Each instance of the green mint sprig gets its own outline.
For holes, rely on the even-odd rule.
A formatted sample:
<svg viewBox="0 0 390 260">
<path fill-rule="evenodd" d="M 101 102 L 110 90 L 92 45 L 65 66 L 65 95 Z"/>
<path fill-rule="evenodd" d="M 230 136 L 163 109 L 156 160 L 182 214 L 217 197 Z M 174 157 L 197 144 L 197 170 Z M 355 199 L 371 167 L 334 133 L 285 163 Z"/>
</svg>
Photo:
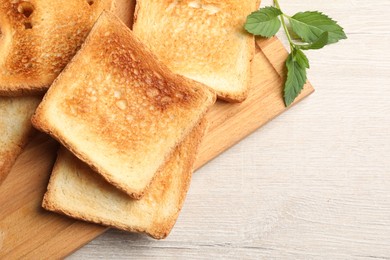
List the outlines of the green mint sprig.
<svg viewBox="0 0 390 260">
<path fill-rule="evenodd" d="M 347 38 L 342 27 L 337 24 L 337 22 L 321 12 L 313 11 L 300 12 L 290 17 L 281 10 L 278 0 L 274 0 L 274 6 L 270 6 L 262 8 L 252 13 L 248 16 L 244 27 L 251 34 L 268 38 L 272 37 L 283 27 L 290 45 L 290 53 L 286 61 L 287 75 L 284 90 L 284 100 L 286 106 L 290 106 L 302 90 L 307 80 L 307 75 L 306 70 L 310 68 L 309 62 L 307 57 L 303 51 L 320 49 L 327 45 L 332 44 Z M 286 24 L 286 19 L 290 23 Z"/>
</svg>

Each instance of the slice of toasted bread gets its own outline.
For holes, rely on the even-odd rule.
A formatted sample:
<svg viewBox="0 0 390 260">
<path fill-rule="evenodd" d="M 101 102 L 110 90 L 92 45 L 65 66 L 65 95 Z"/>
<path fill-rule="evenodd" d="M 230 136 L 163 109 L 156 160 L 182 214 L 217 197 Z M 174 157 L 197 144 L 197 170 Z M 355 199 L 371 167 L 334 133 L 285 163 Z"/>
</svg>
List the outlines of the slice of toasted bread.
<svg viewBox="0 0 390 260">
<path fill-rule="evenodd" d="M 33 132 L 33 130 L 30 119 L 41 99 L 38 97 L 24 97 L 8 98 L 0 97 L 0 171 L 0 184 L 5 179 L 16 159 L 21 152 L 29 137 Z"/>
<path fill-rule="evenodd" d="M 140 42 L 124 24 L 109 12 L 103 12 L 80 50 L 52 85 L 33 117 L 33 124 L 38 128 L 52 135 L 79 158 L 88 164 L 108 181 L 134 198 L 140 198 L 158 170 L 173 151 L 174 147 L 188 134 L 215 101 L 215 94 L 204 85 L 172 73 L 166 66 L 156 60 L 155 56 Z"/>
<path fill-rule="evenodd" d="M 208 0 L 163 0 L 159 1 L 151 0 L 138 0 L 136 5 L 135 22 L 133 28 L 134 33 L 150 47 L 153 52 L 175 72 L 208 85 L 216 91 L 219 97 L 228 101 L 238 102 L 242 101 L 247 97 L 250 77 L 250 62 L 253 57 L 255 48 L 253 37 L 244 31 L 245 17 L 258 7 L 259 0 L 228 0 L 224 1 Z"/>
<path fill-rule="evenodd" d="M 65 214 L 72 217 L 133 232 L 145 233 L 157 239 L 165 238 L 170 232 L 182 207 L 190 182 L 194 162 L 199 144 L 203 135 L 206 123 L 204 121 L 192 131 L 176 149 L 158 173 L 142 199 L 136 200 L 132 199 L 109 184 L 102 178 L 64 148 L 60 151 L 51 176 L 48 188 L 43 201 L 43 207 L 49 210 Z"/>
<path fill-rule="evenodd" d="M 26 92 L 35 92 L 48 87 L 64 66 L 69 61 L 84 39 L 103 8 L 111 8 L 128 25 L 132 24 L 134 5 L 134 0 L 74 0 L 66 2 L 60 1 L 8 1 L 0 0 L 0 94 L 12 96 Z M 30 118 L 40 99 L 39 97 L 8 98 L 0 96 L 0 129 L 1 133 L 0 140 L 0 183 L 6 176 L 23 147 L 28 141 L 32 129 Z M 79 10 L 85 10 L 82 14 Z"/>
<path fill-rule="evenodd" d="M 12 96 L 45 91 L 76 52 L 86 37 L 97 18 L 104 9 L 117 11 L 123 20 L 130 23 L 132 14 L 131 9 L 135 0 L 73 0 L 69 1 L 55 0 L 35 0 L 27 1 L 17 0 L 13 1 L 7 0 L 0 0 L 0 96 Z M 122 10 L 129 10 L 128 14 Z"/>
</svg>

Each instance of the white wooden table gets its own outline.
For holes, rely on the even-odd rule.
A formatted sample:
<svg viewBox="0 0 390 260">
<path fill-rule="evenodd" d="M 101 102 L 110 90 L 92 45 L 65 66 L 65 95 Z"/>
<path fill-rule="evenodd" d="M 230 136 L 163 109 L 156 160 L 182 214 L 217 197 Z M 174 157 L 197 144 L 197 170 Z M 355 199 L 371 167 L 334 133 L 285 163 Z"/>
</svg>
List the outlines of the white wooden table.
<svg viewBox="0 0 390 260">
<path fill-rule="evenodd" d="M 365 0 L 346 1 L 334 0 L 303 0 L 297 1 L 279 0 L 286 14 L 306 10 L 321 10 L 340 22 L 346 30 L 349 39 L 319 51 L 309 52 L 312 67 L 308 77 L 316 89 L 316 93 L 199 170 L 195 175 L 183 210 L 171 235 L 165 241 L 155 241 L 144 236 L 112 230 L 98 238 L 72 255 L 69 259 L 108 258 L 120 259 L 179 258 L 210 258 L 214 257 L 256 259 L 390 259 L 390 28 L 390 0 L 369 1 Z M 263 5 L 272 3 L 266 0 Z"/>
</svg>

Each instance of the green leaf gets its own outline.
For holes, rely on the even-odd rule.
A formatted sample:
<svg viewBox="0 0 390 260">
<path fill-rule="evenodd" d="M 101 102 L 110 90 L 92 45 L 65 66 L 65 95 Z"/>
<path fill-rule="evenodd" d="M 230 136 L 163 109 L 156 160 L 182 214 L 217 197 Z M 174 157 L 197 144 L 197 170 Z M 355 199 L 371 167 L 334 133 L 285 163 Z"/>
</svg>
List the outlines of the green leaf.
<svg viewBox="0 0 390 260">
<path fill-rule="evenodd" d="M 306 55 L 300 50 L 295 50 L 294 48 L 293 53 L 294 57 L 294 61 L 296 62 L 302 67 L 306 68 L 310 68 L 309 61 Z"/>
<path fill-rule="evenodd" d="M 280 10 L 274 7 L 270 6 L 271 7 L 266 7 L 252 13 L 248 16 L 244 27 L 248 32 L 255 35 L 259 35 L 268 38 L 273 36 L 277 33 L 281 26 L 281 22 L 277 17 L 283 13 Z"/>
<path fill-rule="evenodd" d="M 289 106 L 301 92 L 305 83 L 307 79 L 306 69 L 310 67 L 309 62 L 305 54 L 301 50 L 297 49 L 293 49 L 289 55 L 286 61 L 286 66 L 288 71 L 287 75 L 287 79 L 285 83 L 284 94 L 284 99 L 286 106 Z"/>
<path fill-rule="evenodd" d="M 323 48 L 326 44 L 327 45 L 329 37 L 329 33 L 328 32 L 324 32 L 316 41 L 310 44 L 304 45 L 296 45 L 299 49 L 304 50 L 310 50 L 310 49 L 314 50 Z"/>
<path fill-rule="evenodd" d="M 289 18 L 290 23 L 293 31 L 304 41 L 308 43 L 313 43 L 317 41 L 325 31 L 329 33 L 328 38 L 327 44 L 335 43 L 342 39 L 346 39 L 347 38 L 342 27 L 338 25 L 336 21 L 332 20 L 331 18 L 324 14 L 320 12 L 314 11 L 310 11 L 306 12 L 300 12 Z"/>
<path fill-rule="evenodd" d="M 297 41 L 301 41 L 302 43 L 302 39 L 292 30 L 291 26 L 288 26 L 287 24 L 287 30 L 290 35 L 292 39 L 292 40 Z"/>
</svg>

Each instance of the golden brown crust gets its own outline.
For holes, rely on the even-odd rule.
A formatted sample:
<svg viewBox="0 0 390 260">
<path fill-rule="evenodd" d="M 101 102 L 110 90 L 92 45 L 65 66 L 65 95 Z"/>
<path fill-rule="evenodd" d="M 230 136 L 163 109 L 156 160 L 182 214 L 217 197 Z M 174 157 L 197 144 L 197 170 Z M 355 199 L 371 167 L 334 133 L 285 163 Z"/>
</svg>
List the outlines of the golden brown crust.
<svg viewBox="0 0 390 260">
<path fill-rule="evenodd" d="M 17 0 L 13 1 L 5 0 L 0 0 L 0 28 L 1 32 L 0 39 L 0 95 L 13 96 L 40 93 L 45 92 L 53 81 L 77 51 L 97 18 L 104 9 L 109 10 L 116 0 L 97 0 L 93 1 L 77 0 L 64 2 L 60 0 L 46 1 L 31 0 L 27 1 Z"/>
<path fill-rule="evenodd" d="M 114 0 L 111 7 L 111 12 L 112 12 L 120 18 L 120 20 L 126 24 L 129 28 L 132 28 L 135 8 L 136 0 Z"/>
<path fill-rule="evenodd" d="M 222 1 L 212 0 L 184 0 L 180 1 L 166 0 L 162 1 L 144 0 L 139 0 L 136 5 L 134 31 L 152 50 L 155 54 L 175 72 L 181 74 L 210 86 L 215 90 L 219 98 L 231 102 L 241 102 L 245 100 L 248 94 L 250 74 L 250 62 L 253 57 L 255 48 L 253 36 L 244 31 L 243 26 L 247 15 L 258 7 L 258 0 L 239 1 L 235 0 Z"/>
<path fill-rule="evenodd" d="M 169 234 L 175 223 L 183 204 L 189 187 L 192 174 L 192 169 L 200 143 L 204 134 L 207 122 L 203 119 L 201 123 L 193 130 L 177 148 L 161 170 L 145 195 L 140 201 L 135 201 L 125 196 L 109 185 L 99 176 L 94 173 L 85 164 L 78 160 L 63 149 L 59 153 L 42 205 L 45 209 L 67 215 L 71 217 L 132 232 L 145 233 L 156 239 L 163 239 Z M 102 203 L 106 206 L 105 210 L 109 211 L 103 219 L 90 211 L 89 207 L 96 209 L 101 213 Z M 119 207 L 120 216 L 114 211 L 110 211 L 110 207 Z M 70 183 L 64 183 L 64 180 L 73 180 L 75 177 L 77 181 Z M 75 204 L 85 206 L 82 210 L 76 208 Z M 127 222 L 116 218 L 120 217 L 126 218 Z M 98 200 L 106 197 L 106 201 Z M 73 193 L 76 197 L 70 197 Z M 118 200 L 122 201 L 120 205 Z"/>
<path fill-rule="evenodd" d="M 189 134 L 192 135 L 188 137 L 186 141 L 187 148 L 177 148 L 180 149 L 184 149 L 191 155 L 187 156 L 187 160 L 184 168 L 184 172 L 189 172 L 183 176 L 185 176 L 183 182 L 184 183 L 179 199 L 178 206 L 176 211 L 169 220 L 165 223 L 155 223 L 151 229 L 155 232 L 149 232 L 151 236 L 157 239 L 163 239 L 167 237 L 175 224 L 184 203 L 191 182 L 193 170 L 193 166 L 197 157 L 200 145 L 207 128 L 207 121 L 204 117 L 199 125 Z M 188 139 L 193 139 L 189 141 Z"/>
<path fill-rule="evenodd" d="M 98 160 L 99 154 L 95 153 L 95 149 L 86 147 L 93 144 L 84 140 L 91 139 L 98 140 L 99 149 L 105 147 L 105 153 L 109 152 L 126 170 L 127 175 L 140 170 L 135 165 L 145 165 L 141 158 L 154 156 L 152 167 L 160 167 L 173 150 L 174 146 L 178 144 L 215 101 L 215 94 L 201 84 L 172 73 L 166 66 L 156 61 L 155 56 L 118 20 L 111 14 L 104 12 L 80 50 L 71 62 L 54 82 L 32 119 L 33 125 L 39 129 L 52 135 L 74 154 L 98 172 L 108 181 L 134 198 L 141 198 L 144 192 L 158 168 L 150 168 L 136 177 L 140 184 L 125 182 L 116 169 L 108 169 L 107 160 Z M 56 122 L 53 113 L 63 117 L 67 124 L 72 124 L 76 127 L 84 127 L 77 136 L 64 132 L 63 121 Z M 93 70 L 87 69 L 82 76 L 78 75 L 80 68 L 92 68 L 87 66 L 93 66 Z"/>
</svg>

